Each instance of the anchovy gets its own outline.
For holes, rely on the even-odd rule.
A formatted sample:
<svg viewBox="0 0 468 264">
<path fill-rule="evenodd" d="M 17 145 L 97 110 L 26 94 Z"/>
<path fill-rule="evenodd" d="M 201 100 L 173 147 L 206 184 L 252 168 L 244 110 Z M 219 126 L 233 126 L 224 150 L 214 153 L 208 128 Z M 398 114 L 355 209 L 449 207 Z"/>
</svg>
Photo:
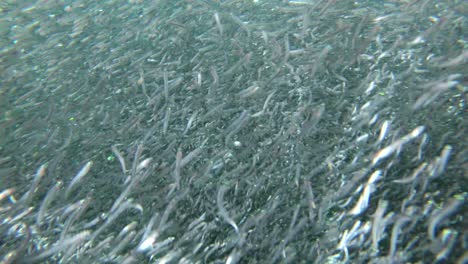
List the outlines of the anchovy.
<svg viewBox="0 0 468 264">
<path fill-rule="evenodd" d="M 84 177 L 89 171 L 94 162 L 90 161 L 86 163 L 82 168 L 76 175 L 72 180 L 68 186 L 65 192 L 65 197 L 68 197 L 73 190 L 76 186 Z"/>
</svg>

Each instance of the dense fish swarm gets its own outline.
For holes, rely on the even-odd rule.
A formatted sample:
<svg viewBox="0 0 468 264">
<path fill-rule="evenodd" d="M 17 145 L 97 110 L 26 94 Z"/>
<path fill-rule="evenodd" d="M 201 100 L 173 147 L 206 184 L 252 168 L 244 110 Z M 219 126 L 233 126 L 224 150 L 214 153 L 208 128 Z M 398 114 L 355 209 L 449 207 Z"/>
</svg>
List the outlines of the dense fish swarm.
<svg viewBox="0 0 468 264">
<path fill-rule="evenodd" d="M 7 0 L 0 3 L 0 263 L 455 263 L 468 263 L 467 217 L 468 181 L 466 114 L 468 74 L 468 3 L 464 1 L 416 0 L 412 1 L 254 0 L 201 0 L 19 1 Z"/>
</svg>

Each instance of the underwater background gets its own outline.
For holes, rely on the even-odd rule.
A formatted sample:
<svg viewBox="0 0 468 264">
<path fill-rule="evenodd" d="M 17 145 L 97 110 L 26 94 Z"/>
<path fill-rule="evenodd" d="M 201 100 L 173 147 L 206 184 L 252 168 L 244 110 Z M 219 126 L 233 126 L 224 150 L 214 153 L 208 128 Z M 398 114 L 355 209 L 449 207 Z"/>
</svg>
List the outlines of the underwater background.
<svg viewBox="0 0 468 264">
<path fill-rule="evenodd" d="M 468 68 L 468 3 L 464 1 L 411 0 L 406 1 L 268 0 L 196 0 L 22 1 L 5 0 L 0 3 L 0 263 L 464 263 L 468 262 L 467 204 L 468 194 L 467 102 Z"/>
</svg>

